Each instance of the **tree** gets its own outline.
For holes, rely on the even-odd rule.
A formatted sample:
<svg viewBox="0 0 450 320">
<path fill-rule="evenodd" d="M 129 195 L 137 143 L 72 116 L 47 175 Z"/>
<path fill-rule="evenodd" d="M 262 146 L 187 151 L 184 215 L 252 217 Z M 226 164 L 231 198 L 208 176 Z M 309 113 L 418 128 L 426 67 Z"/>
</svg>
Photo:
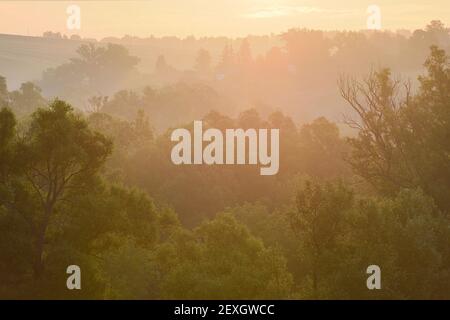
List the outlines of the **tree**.
<svg viewBox="0 0 450 320">
<path fill-rule="evenodd" d="M 2 108 L 8 106 L 9 102 L 9 93 L 7 87 L 6 78 L 1 76 L 0 77 L 0 108 Z"/>
<path fill-rule="evenodd" d="M 218 69 L 220 71 L 226 73 L 230 72 L 233 67 L 235 63 L 235 56 L 233 50 L 233 48 L 231 44 L 226 44 L 222 52 L 221 61 L 219 62 Z"/>
<path fill-rule="evenodd" d="M 315 177 L 330 178 L 342 176 L 348 173 L 347 166 L 344 159 L 348 148 L 344 138 L 340 137 L 339 129 L 336 124 L 329 121 L 325 117 L 321 117 L 308 124 L 303 125 L 300 130 L 299 145 L 299 152 L 303 155 L 300 161 L 301 171 Z"/>
<path fill-rule="evenodd" d="M 358 137 L 349 139 L 352 151 L 349 161 L 355 172 L 367 180 L 382 194 L 395 195 L 400 189 L 421 187 L 425 192 L 433 197 L 442 210 L 448 210 L 450 206 L 448 195 L 450 191 L 450 167 L 448 161 L 450 150 L 448 135 L 450 130 L 450 114 L 449 110 L 450 100 L 450 74 L 449 59 L 442 50 L 432 46 L 431 54 L 426 63 L 428 74 L 418 78 L 421 85 L 417 94 L 412 96 L 409 84 L 402 84 L 391 79 L 390 72 L 387 68 L 373 73 L 362 83 L 351 79 L 342 79 L 340 83 L 341 94 L 358 116 L 358 120 L 348 119 L 347 123 L 358 131 Z"/>
<path fill-rule="evenodd" d="M 348 298 L 375 299 L 448 299 L 450 287 L 449 275 L 450 267 L 450 255 L 447 249 L 450 244 L 449 221 L 438 209 L 434 203 L 433 199 L 423 193 L 420 189 L 412 190 L 401 190 L 393 199 L 381 198 L 363 198 L 356 202 L 346 217 L 346 226 L 343 231 L 342 244 L 341 257 L 337 267 L 339 275 L 336 282 L 336 295 L 343 291 L 347 292 Z M 367 276 L 364 271 L 371 263 L 380 266 L 382 274 L 382 290 L 368 291 L 364 283 Z"/>
<path fill-rule="evenodd" d="M 53 239 L 56 248 L 52 251 L 53 260 L 57 267 L 62 259 L 60 250 L 56 250 L 65 242 L 64 252 L 69 251 L 73 260 L 86 261 L 85 275 L 91 277 L 93 282 L 86 285 L 83 291 L 96 284 L 98 288 L 95 294 L 103 299 L 139 299 L 158 298 L 159 288 L 159 277 L 155 257 L 155 249 L 170 233 L 172 227 L 176 227 L 178 222 L 175 215 L 169 210 L 158 209 L 153 201 L 144 193 L 135 189 L 128 189 L 115 185 L 107 185 L 103 188 L 96 188 L 91 195 L 79 195 L 77 205 L 67 209 L 71 212 L 69 223 L 62 224 L 64 228 L 57 239 Z M 53 267 L 56 273 L 57 268 Z"/>
<path fill-rule="evenodd" d="M 63 37 L 62 34 L 59 32 L 46 31 L 43 33 L 43 37 L 45 38 L 60 39 L 64 38 Z"/>
<path fill-rule="evenodd" d="M 249 68 L 253 62 L 253 59 L 249 41 L 246 37 L 242 42 L 237 55 L 238 62 L 242 68 Z"/>
<path fill-rule="evenodd" d="M 83 68 L 83 71 L 91 71 L 94 76 L 99 71 L 108 72 L 112 72 L 116 74 L 123 74 L 136 67 L 139 61 L 139 58 L 130 55 L 127 49 L 121 45 L 108 43 L 105 47 L 99 47 L 92 43 L 87 44 L 82 44 L 76 51 L 79 57 L 72 58 L 71 63 L 75 66 L 79 66 Z"/>
<path fill-rule="evenodd" d="M 445 27 L 445 25 L 442 21 L 438 20 L 433 20 L 426 26 L 425 30 L 431 39 L 430 38 L 431 42 L 429 45 L 441 46 L 445 46 L 450 44 L 450 35 L 449 33 L 450 29 Z"/>
<path fill-rule="evenodd" d="M 93 96 L 88 99 L 88 112 L 95 113 L 100 113 L 107 103 L 109 98 L 108 96 Z"/>
<path fill-rule="evenodd" d="M 277 250 L 264 247 L 263 243 L 251 235 L 246 227 L 237 222 L 230 214 L 224 214 L 209 222 L 205 222 L 192 232 L 181 231 L 173 238 L 171 243 L 161 246 L 159 254 L 160 270 L 164 270 L 164 275 L 161 286 L 162 297 L 172 299 L 274 299 L 289 298 L 291 291 L 292 277 L 286 269 L 286 261 Z"/>
<path fill-rule="evenodd" d="M 1 182 L 0 193 L 4 196 L 1 198 L 6 199 L 4 194 L 7 190 L 6 186 L 13 167 L 14 167 L 14 163 L 13 159 L 15 150 L 14 141 L 15 136 L 16 132 L 16 120 L 14 115 L 10 110 L 6 108 L 2 108 L 0 111 L 0 180 Z"/>
<path fill-rule="evenodd" d="M 173 72 L 173 68 L 167 63 L 165 58 L 164 55 L 159 55 L 156 61 L 155 66 L 155 70 L 156 74 L 157 74 L 164 77 L 169 75 Z"/>
<path fill-rule="evenodd" d="M 138 298 L 155 297 L 156 279 L 149 268 L 142 268 L 160 238 L 165 239 L 172 226 L 177 224 L 176 216 L 169 210 L 157 210 L 153 202 L 143 193 L 103 182 L 98 179 L 99 170 L 111 148 L 110 141 L 88 128 L 87 123 L 64 102 L 55 100 L 48 108 L 36 111 L 24 133 L 18 134 L 13 113 L 7 109 L 0 110 L 0 297 L 9 298 Z M 74 262 L 83 269 L 83 291 L 69 291 L 65 286 L 65 268 Z M 141 123 L 142 128 L 137 130 L 145 130 L 145 124 Z M 102 114 L 93 114 L 96 118 Z"/>
<path fill-rule="evenodd" d="M 137 140 L 140 142 L 143 142 L 148 141 L 153 139 L 153 132 L 150 126 L 149 120 L 145 113 L 144 109 L 139 109 L 137 113 L 136 118 L 133 124 L 133 126 Z"/>
<path fill-rule="evenodd" d="M 311 71 L 311 68 L 317 68 L 319 64 L 323 64 L 327 62 L 330 45 L 330 41 L 324 37 L 323 31 L 294 29 L 291 29 L 282 35 L 282 37 L 286 44 L 286 49 L 289 56 L 290 62 L 294 64 L 299 70 L 301 70 L 307 74 Z"/>
<path fill-rule="evenodd" d="M 339 246 L 339 237 L 342 231 L 343 223 L 346 211 L 352 207 L 353 201 L 353 193 L 341 183 L 334 184 L 328 183 L 323 186 L 317 183 L 306 182 L 305 186 L 298 193 L 296 199 L 296 209 L 289 213 L 289 219 L 291 227 L 295 234 L 301 244 L 301 256 L 305 265 L 304 271 L 310 276 L 311 292 L 309 295 L 317 299 L 326 295 L 327 284 L 325 279 L 329 279 L 330 271 L 333 265 L 336 250 Z"/>
<path fill-rule="evenodd" d="M 31 124 L 18 144 L 17 159 L 21 166 L 22 174 L 33 196 L 39 200 L 39 211 L 30 217 L 34 232 L 35 247 L 33 269 L 34 278 L 39 280 L 44 270 L 44 253 L 47 235 L 49 228 L 52 224 L 55 213 L 60 203 L 71 199 L 76 193 L 81 192 L 91 184 L 101 166 L 111 151 L 111 142 L 100 134 L 93 132 L 87 127 L 87 123 L 79 116 L 75 115 L 71 106 L 61 100 L 56 100 L 45 109 L 38 109 L 32 116 Z"/>
<path fill-rule="evenodd" d="M 449 212 L 450 208 L 450 200 L 448 196 L 450 192 L 450 165 L 448 160 L 450 153 L 450 111 L 450 57 L 442 50 L 432 45 L 430 57 L 426 60 L 425 65 L 428 71 L 426 75 L 419 77 L 420 87 L 419 91 L 412 101 L 409 107 L 405 109 L 405 118 L 410 130 L 406 131 L 407 142 L 409 146 L 412 164 L 420 175 L 419 185 L 425 192 L 433 197 L 440 208 Z"/>
<path fill-rule="evenodd" d="M 38 108 L 46 105 L 46 101 L 42 94 L 41 89 L 32 82 L 27 82 L 22 84 L 19 90 L 14 91 L 10 93 L 10 106 L 13 111 L 20 115 L 29 115 Z"/>
<path fill-rule="evenodd" d="M 194 67 L 195 71 L 196 71 L 201 74 L 207 74 L 210 72 L 211 68 L 211 58 L 210 54 L 207 50 L 203 49 L 200 49 L 198 53 L 195 61 L 195 65 Z"/>
<path fill-rule="evenodd" d="M 139 61 L 137 57 L 130 55 L 127 49 L 121 45 L 113 44 L 108 44 L 104 46 L 98 46 L 91 42 L 86 44 L 82 44 L 76 51 L 76 56 L 70 59 L 70 61 L 62 64 L 55 68 L 50 68 L 44 71 L 42 78 L 39 84 L 47 96 L 58 96 L 79 105 L 84 104 L 88 98 L 101 92 L 101 95 L 109 95 L 123 87 L 124 83 L 136 76 L 137 72 L 136 67 Z"/>
</svg>

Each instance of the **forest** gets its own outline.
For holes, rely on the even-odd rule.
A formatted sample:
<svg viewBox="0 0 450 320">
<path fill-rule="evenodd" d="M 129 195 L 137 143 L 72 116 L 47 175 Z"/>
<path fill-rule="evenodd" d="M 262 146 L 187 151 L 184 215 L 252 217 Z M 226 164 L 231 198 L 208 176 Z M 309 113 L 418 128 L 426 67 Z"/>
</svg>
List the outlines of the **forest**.
<svg viewBox="0 0 450 320">
<path fill-rule="evenodd" d="M 121 44 L 81 43 L 69 61 L 43 71 L 41 80 L 27 81 L 15 90 L 9 90 L 7 77 L 0 77 L 0 298 L 20 299 L 450 299 L 450 34 L 443 24 L 435 20 L 423 30 L 416 30 L 410 37 L 392 36 L 389 41 L 395 45 L 395 55 L 387 47 L 370 51 L 387 34 L 340 33 L 331 38 L 312 30 L 291 30 L 282 36 L 283 42 L 255 60 L 246 40 L 237 54 L 229 44 L 215 60 L 205 48 L 198 51 L 192 70 L 180 71 L 168 64 L 162 55 L 156 60 L 154 73 L 146 74 L 137 69 L 140 59 Z M 257 165 L 175 165 L 170 158 L 174 144 L 169 137 L 176 127 L 193 131 L 194 121 L 202 121 L 204 129 L 279 129 L 279 171 L 276 175 L 262 176 Z M 67 265 L 81 266 L 82 290 L 66 290 Z M 316 99 L 326 99 L 326 108 L 301 104 L 293 96 L 313 86 Z M 381 266 L 382 290 L 368 290 L 366 268 L 371 265 Z M 395 72 L 401 63 L 410 71 L 401 77 Z M 383 61 L 383 67 L 369 63 L 372 54 Z M 340 97 L 319 96 L 321 88 Z M 400 56 L 414 53 L 414 58 L 398 61 Z"/>
</svg>

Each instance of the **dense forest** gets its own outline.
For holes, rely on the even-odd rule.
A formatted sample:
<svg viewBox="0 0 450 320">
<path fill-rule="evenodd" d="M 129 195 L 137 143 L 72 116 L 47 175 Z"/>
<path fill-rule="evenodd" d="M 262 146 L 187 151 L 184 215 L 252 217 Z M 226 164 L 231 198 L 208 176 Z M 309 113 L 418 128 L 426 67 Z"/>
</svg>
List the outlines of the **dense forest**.
<svg viewBox="0 0 450 320">
<path fill-rule="evenodd" d="M 261 59 L 253 59 L 248 42 L 243 42 L 237 55 L 227 44 L 216 67 L 208 50 L 199 50 L 192 71 L 179 72 L 159 56 L 153 75 L 145 75 L 136 69 L 139 59 L 120 44 L 81 44 L 71 61 L 45 71 L 40 81 L 22 83 L 20 89 L 9 91 L 6 77 L 0 77 L 0 298 L 142 299 L 450 299 L 450 65 L 448 29 L 437 21 L 408 37 L 388 37 L 399 51 L 413 45 L 428 49 L 423 61 L 417 61 L 422 54 L 418 49 L 414 58 L 398 61 L 391 56 L 383 60 L 387 68 L 414 62 L 414 70 L 423 70 L 417 79 L 399 78 L 391 69 L 366 63 L 377 35 L 386 46 L 387 34 L 373 34 L 369 40 L 361 33 L 341 33 L 330 39 L 318 31 L 292 30 L 285 34 L 285 48 L 272 47 Z M 261 176 L 255 166 L 175 166 L 170 160 L 170 132 L 178 126 L 190 129 L 194 120 L 201 120 L 208 128 L 280 128 L 280 170 L 276 176 Z M 323 115 L 309 121 L 299 121 L 290 107 L 274 107 L 263 97 L 297 92 L 307 83 L 320 83 L 329 71 L 324 87 L 333 86 L 342 98 L 334 103 L 345 106 L 340 122 Z M 82 271 L 82 290 L 66 290 L 67 265 L 78 264 Z M 380 265 L 383 290 L 367 290 L 367 266 Z M 254 103 L 237 105 L 235 96 L 251 98 Z M 329 58 L 353 63 L 343 70 Z"/>
</svg>

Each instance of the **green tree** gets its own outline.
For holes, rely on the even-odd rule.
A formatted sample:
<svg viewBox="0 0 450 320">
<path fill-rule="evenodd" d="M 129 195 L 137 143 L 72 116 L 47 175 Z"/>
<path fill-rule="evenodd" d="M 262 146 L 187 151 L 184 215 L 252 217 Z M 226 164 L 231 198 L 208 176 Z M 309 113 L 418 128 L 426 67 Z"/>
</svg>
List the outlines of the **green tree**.
<svg viewBox="0 0 450 320">
<path fill-rule="evenodd" d="M 19 90 L 14 91 L 10 93 L 10 106 L 12 110 L 21 116 L 30 114 L 38 108 L 43 107 L 47 104 L 45 99 L 42 95 L 41 89 L 32 82 L 27 82 L 22 84 Z"/>
<path fill-rule="evenodd" d="M 59 204 L 64 201 L 69 201 L 75 193 L 81 192 L 91 184 L 101 166 L 111 151 L 111 142 L 100 134 L 93 132 L 87 127 L 87 123 L 79 116 L 73 113 L 72 107 L 63 101 L 56 100 L 44 109 L 38 109 L 32 116 L 31 124 L 18 144 L 17 159 L 21 166 L 21 172 L 31 193 L 39 201 L 39 210 L 29 218 L 34 230 L 34 242 L 35 250 L 34 254 L 33 271 L 34 278 L 38 279 L 44 270 L 45 262 L 44 254 L 47 234 L 53 223 L 53 219 Z"/>
<path fill-rule="evenodd" d="M 441 209 L 448 210 L 450 206 L 448 195 L 450 191 L 450 168 L 448 159 L 450 152 L 449 136 L 450 128 L 450 74 L 449 59 L 443 50 L 432 46 L 430 55 L 425 64 L 428 71 L 427 75 L 419 77 L 420 87 L 416 95 L 412 94 L 408 84 L 404 85 L 405 90 L 401 91 L 401 83 L 391 79 L 390 71 L 386 69 L 372 73 L 363 83 L 352 80 L 341 80 L 340 86 L 342 95 L 358 116 L 359 120 L 349 120 L 348 123 L 358 131 L 358 137 L 349 139 L 353 151 L 349 160 L 354 171 L 368 181 L 382 194 L 395 195 L 400 189 L 421 187 L 425 192 L 433 197 Z"/>
<path fill-rule="evenodd" d="M 289 212 L 289 219 L 291 227 L 300 243 L 300 255 L 304 268 L 305 280 L 304 284 L 306 288 L 311 287 L 309 293 L 307 288 L 305 291 L 306 297 L 323 298 L 327 296 L 328 283 L 335 260 L 343 225 L 344 218 L 347 210 L 351 208 L 353 200 L 353 193 L 349 190 L 341 183 L 334 184 L 330 183 L 323 185 L 316 183 L 306 182 L 305 186 L 298 193 L 296 199 L 296 210 Z"/>
<path fill-rule="evenodd" d="M 42 78 L 39 84 L 47 96 L 57 96 L 76 104 L 81 105 L 94 95 L 109 95 L 123 88 L 123 84 L 134 79 L 137 73 L 136 67 L 139 61 L 137 57 L 130 55 L 127 49 L 121 45 L 113 44 L 98 46 L 93 43 L 81 45 L 76 51 L 77 55 L 68 62 L 62 64 L 54 68 L 50 68 L 44 71 Z"/>
<path fill-rule="evenodd" d="M 291 274 L 287 271 L 285 259 L 277 250 L 265 247 L 261 241 L 251 235 L 246 227 L 239 223 L 230 215 L 221 215 L 209 222 L 205 222 L 192 232 L 182 231 L 174 235 L 170 244 L 163 245 L 160 249 L 159 258 L 161 269 L 165 271 L 161 286 L 161 294 L 162 298 L 177 299 L 273 299 L 288 298 L 291 292 L 292 280 Z"/>
<path fill-rule="evenodd" d="M 338 275 L 336 283 L 335 295 L 344 298 L 375 299 L 448 299 L 450 290 L 449 271 L 450 266 L 448 248 L 450 244 L 450 225 L 448 220 L 437 208 L 432 199 L 424 194 L 421 190 L 402 190 L 394 199 L 378 198 L 363 198 L 356 202 L 353 208 L 346 217 L 346 225 L 340 253 L 341 257 L 336 265 Z M 365 281 L 368 276 L 365 272 L 366 268 L 373 263 L 381 267 L 382 290 L 366 290 Z"/>
<path fill-rule="evenodd" d="M 346 155 L 348 147 L 344 139 L 340 136 L 339 129 L 336 124 L 329 121 L 325 117 L 321 117 L 308 124 L 301 126 L 299 137 L 299 153 L 303 155 L 299 161 L 301 166 L 300 171 L 315 177 L 328 178 L 334 178 L 348 174 L 348 170 L 347 165 L 344 159 Z"/>
<path fill-rule="evenodd" d="M 8 106 L 9 102 L 9 93 L 7 87 L 6 78 L 2 76 L 0 76 L 0 108 L 3 108 Z"/>
</svg>

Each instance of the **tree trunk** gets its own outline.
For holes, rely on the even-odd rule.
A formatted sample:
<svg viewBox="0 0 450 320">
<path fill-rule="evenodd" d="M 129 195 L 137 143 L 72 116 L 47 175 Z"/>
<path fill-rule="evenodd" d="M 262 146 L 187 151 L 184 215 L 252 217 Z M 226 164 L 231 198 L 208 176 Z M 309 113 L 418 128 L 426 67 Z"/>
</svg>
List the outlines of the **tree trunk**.
<svg viewBox="0 0 450 320">
<path fill-rule="evenodd" d="M 43 221 L 40 227 L 38 228 L 36 238 L 37 236 L 36 243 L 36 248 L 34 260 L 33 265 L 33 276 L 35 280 L 40 279 L 43 273 L 44 269 L 43 253 L 45 248 L 46 232 L 50 217 L 53 210 L 53 206 L 49 205 L 46 207 Z"/>
</svg>

